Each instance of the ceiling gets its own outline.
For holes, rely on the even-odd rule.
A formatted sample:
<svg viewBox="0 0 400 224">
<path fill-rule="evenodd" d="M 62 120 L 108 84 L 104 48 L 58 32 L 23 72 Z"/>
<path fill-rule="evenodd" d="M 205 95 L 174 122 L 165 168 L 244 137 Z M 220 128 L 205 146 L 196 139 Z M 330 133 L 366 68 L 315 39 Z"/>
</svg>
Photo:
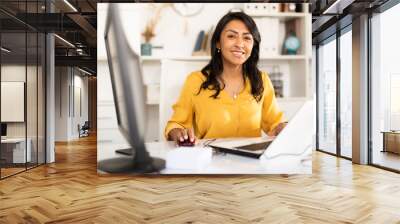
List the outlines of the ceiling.
<svg viewBox="0 0 400 224">
<path fill-rule="evenodd" d="M 337 30 L 342 29 L 351 24 L 354 17 L 358 17 L 359 15 L 371 12 L 376 12 L 382 6 L 391 1 L 389 0 L 332 0 L 328 1 L 320 0 L 311 0 L 312 8 L 312 30 L 313 44 L 317 44 L 331 36 L 335 34 Z"/>
<path fill-rule="evenodd" d="M 46 0 L 0 0 L 0 24 L 2 32 L 2 46 L 7 46 L 7 48 L 13 50 L 1 59 L 15 62 L 16 63 L 27 55 L 28 59 L 32 58 L 37 50 L 37 43 L 30 43 L 32 38 L 36 37 L 36 33 L 53 32 L 57 35 L 55 39 L 55 60 L 56 66 L 78 66 L 94 74 L 96 73 L 97 47 L 97 37 L 96 33 L 97 23 L 96 0 L 68 0 L 67 2 L 62 0 L 49 0 L 46 8 Z M 25 40 L 25 31 L 35 33 L 35 35 L 27 35 L 27 40 Z M 28 45 L 25 45 L 25 41 L 28 41 Z M 51 8 L 52 13 L 49 13 Z"/>
</svg>

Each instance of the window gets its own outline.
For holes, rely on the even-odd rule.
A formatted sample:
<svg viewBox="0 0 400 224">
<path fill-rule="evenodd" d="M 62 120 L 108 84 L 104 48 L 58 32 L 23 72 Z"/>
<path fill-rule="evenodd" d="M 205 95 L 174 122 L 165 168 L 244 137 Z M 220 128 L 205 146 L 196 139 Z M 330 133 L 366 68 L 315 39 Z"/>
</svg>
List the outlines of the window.
<svg viewBox="0 0 400 224">
<path fill-rule="evenodd" d="M 45 51 L 45 35 L 34 28 L 27 26 L 22 22 L 17 20 L 10 15 L 0 12 L 0 16 L 4 21 L 0 25 L 0 77 L 1 99 L 9 99 L 3 100 L 0 106 L 2 130 L 2 144 L 0 144 L 0 178 L 4 178 L 11 175 L 18 173 L 45 163 L 45 60 L 46 56 Z M 21 17 L 25 13 L 36 13 L 42 10 L 41 5 L 44 5 L 45 1 L 36 1 L 32 2 L 18 2 Z M 9 2 L 1 2 L 0 6 L 3 6 L 15 3 Z M 15 101 L 10 100 L 10 96 L 14 96 Z M 11 107 L 19 109 L 14 110 L 10 109 Z"/>
<path fill-rule="evenodd" d="M 340 144 L 341 144 L 340 148 L 341 156 L 352 158 L 352 37 L 351 26 L 347 28 L 351 29 L 340 36 L 340 42 L 340 122 L 341 120 L 340 129 Z"/>
<path fill-rule="evenodd" d="M 371 57 L 372 61 L 371 84 L 371 97 L 370 101 L 371 107 L 371 125 L 372 149 L 371 160 L 373 164 L 397 170 L 400 170 L 400 134 L 392 131 L 400 131 L 400 64 L 398 58 L 400 50 L 400 45 L 398 45 L 400 34 L 395 27 L 398 27 L 398 21 L 400 21 L 400 5 L 397 5 L 381 13 L 374 15 L 371 20 L 372 46 L 372 52 Z"/>
<path fill-rule="evenodd" d="M 320 45 L 318 49 L 318 100 L 317 104 L 318 108 L 318 149 L 324 151 L 332 153 L 336 153 L 336 41 L 335 39 L 323 45 Z"/>
</svg>

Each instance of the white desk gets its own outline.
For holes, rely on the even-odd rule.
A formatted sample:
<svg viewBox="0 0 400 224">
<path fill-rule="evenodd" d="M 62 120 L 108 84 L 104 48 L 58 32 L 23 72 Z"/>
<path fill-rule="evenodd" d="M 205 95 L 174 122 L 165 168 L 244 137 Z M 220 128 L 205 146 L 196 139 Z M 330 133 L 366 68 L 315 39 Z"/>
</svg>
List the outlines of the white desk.
<svg viewBox="0 0 400 224">
<path fill-rule="evenodd" d="M 285 128 L 274 140 L 260 159 L 256 159 L 232 154 L 214 154 L 211 159 L 211 163 L 206 166 L 197 166 L 198 158 L 203 156 L 190 158 L 193 152 L 180 154 L 178 150 L 172 160 L 166 162 L 173 165 L 168 167 L 201 167 L 203 168 L 182 169 L 180 170 L 167 168 L 161 171 L 161 173 L 168 174 L 312 174 L 312 154 L 314 130 L 315 124 L 314 113 L 315 109 L 313 101 L 307 101 L 291 120 Z M 97 161 L 122 156 L 115 153 L 116 149 L 130 148 L 119 131 L 116 124 L 107 127 L 104 123 L 98 121 L 98 129 L 97 136 L 98 142 L 97 146 L 98 152 Z M 146 144 L 147 149 L 151 156 L 165 159 L 169 151 L 175 148 L 174 142 L 151 142 Z M 203 142 L 199 142 L 201 147 Z M 194 163 L 196 166 L 190 166 Z M 185 162 L 190 165 L 186 166 Z M 211 157 L 203 157 L 208 159 Z"/>
<path fill-rule="evenodd" d="M 213 154 L 211 163 L 205 168 L 197 170 L 179 170 L 165 169 L 160 172 L 163 174 L 312 174 L 312 162 L 311 157 L 312 148 L 311 146 L 306 149 L 294 149 L 282 148 L 281 153 L 295 153 L 305 151 L 301 156 L 294 156 L 284 155 L 275 157 L 272 159 L 267 160 L 262 157 L 261 159 L 257 159 L 231 154 Z M 114 138 L 104 141 L 98 141 L 97 148 L 97 157 L 98 161 L 111 158 L 124 156 L 114 152 L 117 149 L 129 148 L 128 144 L 120 138 L 115 138 L 116 135 L 120 135 L 118 129 L 108 129 L 107 133 L 113 132 Z M 145 144 L 151 156 L 165 159 L 168 152 L 176 147 L 173 142 L 151 142 Z M 275 152 L 269 152 L 267 149 L 266 156 L 272 156 L 278 153 Z M 100 129 L 98 134 L 102 135 Z"/>
<path fill-rule="evenodd" d="M 32 161 L 31 160 L 31 139 L 29 138 L 28 137 L 26 141 L 25 140 L 25 138 L 8 138 L 4 139 L 1 139 L 1 144 L 6 147 L 10 146 L 14 147 L 12 148 L 13 154 L 12 163 L 25 163 L 26 157 L 28 162 Z M 26 155 L 25 152 L 25 142 L 28 142 L 27 143 L 26 151 Z M 2 149 L 3 152 L 7 149 Z"/>
</svg>

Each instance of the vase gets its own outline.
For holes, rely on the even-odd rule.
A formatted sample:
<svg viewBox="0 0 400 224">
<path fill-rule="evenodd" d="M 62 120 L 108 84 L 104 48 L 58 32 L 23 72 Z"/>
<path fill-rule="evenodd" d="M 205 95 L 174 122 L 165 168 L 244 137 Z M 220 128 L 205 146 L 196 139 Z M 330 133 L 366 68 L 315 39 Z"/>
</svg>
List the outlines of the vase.
<svg viewBox="0 0 400 224">
<path fill-rule="evenodd" d="M 141 46 L 141 55 L 144 56 L 151 56 L 152 54 L 152 45 L 149 43 L 142 43 Z"/>
<path fill-rule="evenodd" d="M 299 38 L 297 38 L 294 32 L 291 32 L 284 42 L 284 48 L 286 52 L 286 54 L 292 55 L 296 55 L 298 50 L 300 47 L 300 42 Z"/>
</svg>

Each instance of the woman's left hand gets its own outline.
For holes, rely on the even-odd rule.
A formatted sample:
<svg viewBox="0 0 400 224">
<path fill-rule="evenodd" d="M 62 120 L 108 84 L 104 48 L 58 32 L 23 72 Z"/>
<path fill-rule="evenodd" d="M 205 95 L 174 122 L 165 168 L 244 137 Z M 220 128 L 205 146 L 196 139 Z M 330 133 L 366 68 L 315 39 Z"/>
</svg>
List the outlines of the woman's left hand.
<svg viewBox="0 0 400 224">
<path fill-rule="evenodd" d="M 281 122 L 283 123 L 279 123 L 269 134 L 269 135 L 274 136 L 276 136 L 286 127 L 287 123 L 288 122 Z"/>
</svg>

